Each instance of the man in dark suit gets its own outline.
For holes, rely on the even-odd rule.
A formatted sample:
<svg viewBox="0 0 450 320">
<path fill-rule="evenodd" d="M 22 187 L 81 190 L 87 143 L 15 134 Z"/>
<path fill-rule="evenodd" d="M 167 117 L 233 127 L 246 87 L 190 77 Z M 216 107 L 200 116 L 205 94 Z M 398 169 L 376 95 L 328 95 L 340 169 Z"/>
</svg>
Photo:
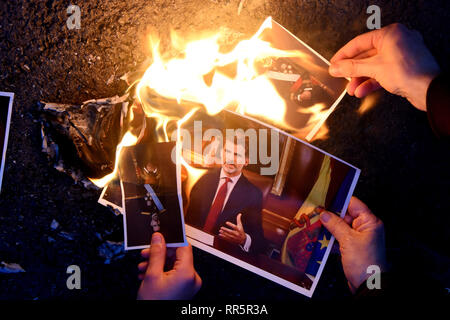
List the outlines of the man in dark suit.
<svg viewBox="0 0 450 320">
<path fill-rule="evenodd" d="M 227 242 L 238 246 L 241 252 L 248 252 L 253 254 L 263 252 L 265 247 L 265 241 L 263 233 L 261 213 L 262 209 L 262 192 L 247 179 L 242 173 L 243 168 L 248 164 L 248 147 L 231 140 L 227 140 L 223 149 L 223 163 L 221 169 L 214 169 L 202 176 L 192 189 L 190 195 L 190 200 L 186 216 L 186 222 L 192 226 L 214 235 Z"/>
</svg>

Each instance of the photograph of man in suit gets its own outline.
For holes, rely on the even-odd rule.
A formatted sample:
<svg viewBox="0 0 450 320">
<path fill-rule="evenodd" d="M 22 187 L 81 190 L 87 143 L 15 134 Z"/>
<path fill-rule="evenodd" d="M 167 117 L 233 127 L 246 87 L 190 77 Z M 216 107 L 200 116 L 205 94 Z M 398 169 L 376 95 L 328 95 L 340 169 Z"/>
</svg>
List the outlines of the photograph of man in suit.
<svg viewBox="0 0 450 320">
<path fill-rule="evenodd" d="M 186 215 L 186 223 L 196 228 L 213 235 L 239 248 L 241 252 L 245 252 L 253 254 L 262 253 L 265 248 L 265 241 L 263 233 L 261 212 L 262 208 L 262 192 L 245 177 L 242 172 L 243 168 L 248 165 L 249 160 L 248 151 L 248 143 L 242 144 L 233 138 L 225 140 L 222 156 L 222 165 L 220 169 L 212 169 L 200 178 L 191 190 L 189 203 Z"/>
</svg>

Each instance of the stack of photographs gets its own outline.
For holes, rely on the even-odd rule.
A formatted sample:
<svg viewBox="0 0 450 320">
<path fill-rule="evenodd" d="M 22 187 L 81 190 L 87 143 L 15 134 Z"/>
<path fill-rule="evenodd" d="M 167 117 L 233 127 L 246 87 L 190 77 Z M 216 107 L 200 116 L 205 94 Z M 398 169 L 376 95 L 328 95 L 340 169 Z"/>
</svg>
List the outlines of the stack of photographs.
<svg viewBox="0 0 450 320">
<path fill-rule="evenodd" d="M 280 58 L 269 61 L 264 67 L 264 71 L 286 103 L 285 127 L 254 115 L 243 115 L 232 109 L 223 110 L 214 117 L 198 110 L 177 129 L 183 138 L 173 142 L 156 142 L 144 137 L 136 145 L 123 148 L 117 176 L 103 190 L 99 202 L 123 215 L 125 249 L 148 248 L 152 232 L 161 231 L 170 247 L 192 245 L 309 297 L 313 294 L 335 239 L 321 224 L 319 216 L 324 209 L 344 217 L 360 173 L 359 169 L 327 153 L 308 143 L 316 134 L 344 95 L 348 80 L 333 78 L 327 74 L 329 62 L 273 20 L 262 36 L 276 48 L 286 50 L 298 50 L 304 53 L 304 58 Z M 317 118 L 311 108 L 319 105 L 321 117 Z"/>
</svg>

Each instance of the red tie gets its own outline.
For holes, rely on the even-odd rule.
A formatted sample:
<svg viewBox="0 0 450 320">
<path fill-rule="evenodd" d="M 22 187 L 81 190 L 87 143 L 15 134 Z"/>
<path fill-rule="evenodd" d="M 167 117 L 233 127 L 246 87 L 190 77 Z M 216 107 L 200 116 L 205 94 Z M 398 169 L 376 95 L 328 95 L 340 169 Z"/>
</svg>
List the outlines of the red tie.
<svg viewBox="0 0 450 320">
<path fill-rule="evenodd" d="M 202 230 L 211 234 L 213 230 L 219 215 L 221 212 L 223 208 L 224 203 L 227 192 L 227 186 L 230 181 L 231 183 L 231 179 L 227 177 L 224 177 L 225 181 L 219 189 L 215 198 L 212 204 L 206 220 L 205 224 Z"/>
</svg>

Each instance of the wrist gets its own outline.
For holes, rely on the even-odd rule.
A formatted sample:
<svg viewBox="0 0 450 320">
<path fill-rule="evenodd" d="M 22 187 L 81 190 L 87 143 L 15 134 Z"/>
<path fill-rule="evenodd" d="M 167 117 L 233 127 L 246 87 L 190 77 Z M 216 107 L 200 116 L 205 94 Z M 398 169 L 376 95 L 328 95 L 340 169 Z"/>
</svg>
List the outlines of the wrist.
<svg viewBox="0 0 450 320">
<path fill-rule="evenodd" d="M 427 106 L 426 102 L 428 89 L 432 81 L 438 74 L 438 72 L 434 73 L 428 74 L 418 77 L 410 83 L 410 86 L 407 90 L 411 93 L 407 97 L 408 101 L 412 104 L 418 109 L 422 111 L 427 111 Z"/>
</svg>

